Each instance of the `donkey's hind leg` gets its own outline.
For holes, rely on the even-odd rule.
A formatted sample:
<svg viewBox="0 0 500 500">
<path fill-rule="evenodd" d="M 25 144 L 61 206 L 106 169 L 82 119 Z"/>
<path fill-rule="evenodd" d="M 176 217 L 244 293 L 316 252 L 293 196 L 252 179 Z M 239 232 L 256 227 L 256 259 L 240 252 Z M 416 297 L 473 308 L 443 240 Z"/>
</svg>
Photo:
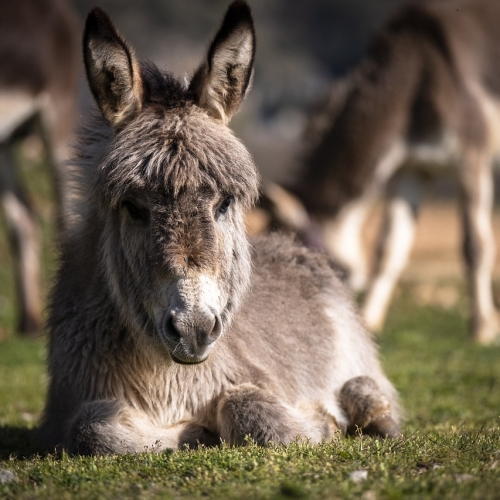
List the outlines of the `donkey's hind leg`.
<svg viewBox="0 0 500 500">
<path fill-rule="evenodd" d="M 366 222 L 378 198 L 376 194 L 370 191 L 359 198 L 347 204 L 333 220 L 326 220 L 321 223 L 322 240 L 326 248 L 340 265 L 346 268 L 348 273 L 347 282 L 351 289 L 357 292 L 365 290 L 368 279 L 368 261 L 363 244 L 362 232 Z"/>
<path fill-rule="evenodd" d="M 265 391 L 251 384 L 242 384 L 227 391 L 222 397 L 217 406 L 217 422 L 221 439 L 233 445 L 241 445 L 245 443 L 245 438 L 250 436 L 258 445 L 266 445 L 272 442 L 276 444 L 287 444 L 300 437 L 309 439 L 314 442 L 332 439 L 339 428 L 334 417 L 325 410 L 322 405 L 315 403 L 302 404 L 297 408 L 290 406 L 270 392 Z"/>
<path fill-rule="evenodd" d="M 462 193 L 461 202 L 464 231 L 464 255 L 468 273 L 469 286 L 472 302 L 472 335 L 475 340 L 487 345 L 497 339 L 500 334 L 500 326 L 495 308 L 492 289 L 492 276 L 495 257 L 495 244 L 492 226 L 493 186 L 491 157 L 480 150 L 471 148 L 464 153 L 460 180 Z"/>
<path fill-rule="evenodd" d="M 167 427 L 161 427 L 154 425 L 148 417 L 140 411 L 113 400 L 100 400 L 83 404 L 76 416 L 72 419 L 66 434 L 65 447 L 69 453 L 87 455 L 121 454 L 148 451 L 159 452 L 169 448 L 178 448 L 185 445 L 193 447 L 199 444 L 215 445 L 220 442 L 219 438 L 195 421 L 183 421 Z"/>
<path fill-rule="evenodd" d="M 39 278 L 40 274 L 39 265 L 39 256 L 40 246 L 38 225 L 34 215 L 27 201 L 18 178 L 9 143 L 0 144 L 0 202 L 7 224 L 13 249 L 19 298 L 20 317 L 18 330 L 24 334 L 39 334 L 41 318 L 41 310 Z"/>
<path fill-rule="evenodd" d="M 359 429 L 365 434 L 384 437 L 395 438 L 400 436 L 401 432 L 399 427 L 391 415 L 391 410 L 389 401 L 382 393 L 376 383 L 371 377 L 365 376 L 359 376 L 349 380 L 343 385 L 339 396 L 340 404 L 348 416 L 348 423 L 347 434 L 353 434 Z"/>
</svg>

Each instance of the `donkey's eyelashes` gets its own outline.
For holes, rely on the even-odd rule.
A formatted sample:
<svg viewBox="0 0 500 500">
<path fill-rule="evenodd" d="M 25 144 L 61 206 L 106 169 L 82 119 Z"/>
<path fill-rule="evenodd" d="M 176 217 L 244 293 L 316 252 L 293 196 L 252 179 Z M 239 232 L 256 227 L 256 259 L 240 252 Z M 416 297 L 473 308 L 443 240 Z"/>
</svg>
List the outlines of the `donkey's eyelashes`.
<svg viewBox="0 0 500 500">
<path fill-rule="evenodd" d="M 230 206 L 233 202 L 235 198 L 231 195 L 227 196 L 219 206 L 217 209 L 216 216 L 219 216 L 225 214 L 228 210 Z"/>
<path fill-rule="evenodd" d="M 126 209 L 131 218 L 135 220 L 140 220 L 144 222 L 147 222 L 149 218 L 149 214 L 147 209 L 138 207 L 138 206 L 129 200 L 124 200 L 122 203 L 122 207 Z"/>
</svg>

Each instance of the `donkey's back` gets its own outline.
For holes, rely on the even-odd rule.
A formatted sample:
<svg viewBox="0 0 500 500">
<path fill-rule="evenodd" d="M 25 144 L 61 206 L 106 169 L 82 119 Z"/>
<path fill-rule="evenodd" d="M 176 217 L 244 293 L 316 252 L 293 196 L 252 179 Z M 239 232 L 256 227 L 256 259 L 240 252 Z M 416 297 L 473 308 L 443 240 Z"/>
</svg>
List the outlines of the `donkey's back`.
<svg viewBox="0 0 500 500">
<path fill-rule="evenodd" d="M 263 374 L 291 405 L 312 400 L 322 401 L 345 429 L 347 422 L 337 399 L 340 389 L 349 379 L 369 374 L 390 400 L 394 417 L 399 414 L 394 391 L 381 371 L 374 345 L 367 332 L 361 325 L 350 294 L 337 276 L 337 270 L 332 262 L 324 254 L 310 251 L 281 235 L 274 235 L 254 242 L 253 261 L 254 272 L 249 296 L 236 320 L 228 342 L 234 345 L 234 352 L 246 360 L 249 366 L 259 367 Z"/>
</svg>

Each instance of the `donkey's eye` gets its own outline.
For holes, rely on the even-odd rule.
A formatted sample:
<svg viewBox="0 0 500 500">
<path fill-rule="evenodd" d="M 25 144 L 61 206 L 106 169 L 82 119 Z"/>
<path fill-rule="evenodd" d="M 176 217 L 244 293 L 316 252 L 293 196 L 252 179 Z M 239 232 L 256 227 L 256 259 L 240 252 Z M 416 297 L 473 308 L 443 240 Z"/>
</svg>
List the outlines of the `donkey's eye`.
<svg viewBox="0 0 500 500">
<path fill-rule="evenodd" d="M 141 220 L 146 221 L 147 219 L 147 213 L 142 209 L 138 208 L 135 204 L 128 200 L 124 200 L 122 203 L 122 207 L 124 207 L 128 212 L 131 218 L 135 220 Z"/>
<path fill-rule="evenodd" d="M 228 211 L 229 207 L 234 200 L 234 197 L 230 195 L 222 202 L 217 211 L 217 215 L 225 214 Z"/>
</svg>

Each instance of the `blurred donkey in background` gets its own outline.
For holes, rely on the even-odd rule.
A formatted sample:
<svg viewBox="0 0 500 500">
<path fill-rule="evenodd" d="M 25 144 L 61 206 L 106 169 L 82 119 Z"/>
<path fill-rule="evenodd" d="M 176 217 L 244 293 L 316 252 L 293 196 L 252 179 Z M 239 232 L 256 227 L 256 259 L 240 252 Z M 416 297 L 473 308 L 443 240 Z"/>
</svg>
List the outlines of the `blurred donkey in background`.
<svg viewBox="0 0 500 500">
<path fill-rule="evenodd" d="M 25 334 L 35 334 L 39 332 L 41 319 L 39 254 L 40 248 L 38 222 L 22 185 L 18 167 L 14 161 L 12 149 L 13 144 L 29 130 L 35 129 L 41 136 L 52 164 L 57 185 L 57 203 L 61 213 L 61 224 L 65 220 L 66 199 L 64 188 L 63 169 L 59 166 L 66 159 L 76 113 L 79 72 L 79 32 L 75 16 L 64 0 L 0 0 L 0 202 L 8 228 L 15 259 L 19 309 L 19 332 Z"/>
<path fill-rule="evenodd" d="M 307 241 L 319 240 L 347 270 L 352 288 L 360 291 L 368 282 L 368 264 L 362 248 L 362 228 L 380 195 L 388 191 L 389 197 L 378 250 L 373 280 L 369 284 L 363 312 L 367 326 L 375 332 L 382 327 L 395 286 L 406 264 L 413 243 L 422 176 L 429 172 L 434 175 L 444 168 L 454 170 L 460 187 L 464 253 L 472 302 L 471 332 L 474 339 L 485 344 L 495 341 L 500 331 L 492 293 L 492 271 L 495 253 L 491 216 L 493 199 L 492 164 L 500 149 L 500 2 L 496 0 L 443 0 L 407 6 L 394 17 L 374 39 L 367 58 L 346 80 L 334 86 L 321 114 L 315 117 L 309 134 L 315 143 L 298 176 L 298 181 L 288 192 L 273 184 L 268 184 L 265 194 L 278 222 L 300 232 Z"/>
</svg>

